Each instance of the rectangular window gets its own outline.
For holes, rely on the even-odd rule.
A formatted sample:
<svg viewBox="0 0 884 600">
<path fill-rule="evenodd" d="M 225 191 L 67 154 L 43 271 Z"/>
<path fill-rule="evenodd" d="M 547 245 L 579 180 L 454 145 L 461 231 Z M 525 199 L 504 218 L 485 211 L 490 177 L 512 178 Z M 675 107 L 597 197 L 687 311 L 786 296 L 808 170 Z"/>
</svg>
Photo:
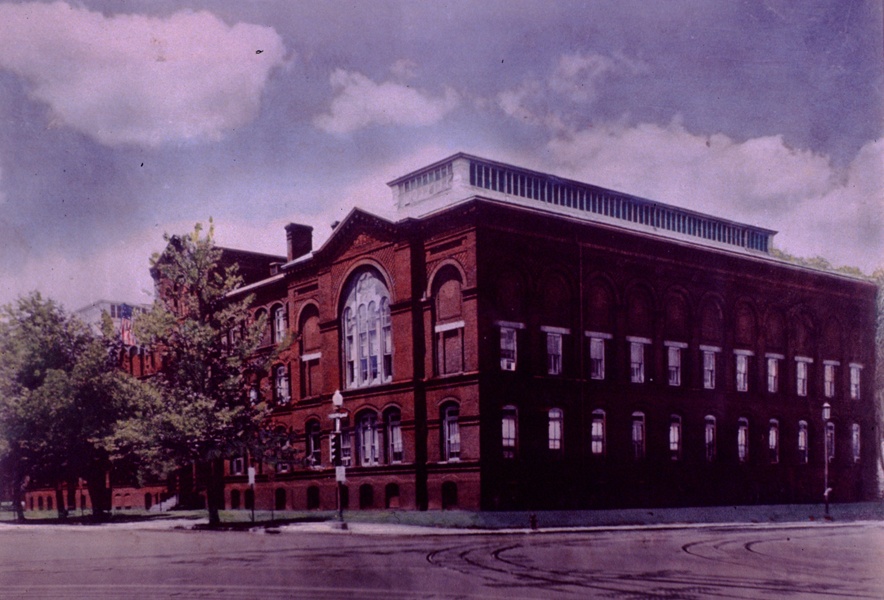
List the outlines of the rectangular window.
<svg viewBox="0 0 884 600">
<path fill-rule="evenodd" d="M 516 449 L 517 423 L 515 408 L 504 408 L 502 419 L 502 446 L 504 458 L 511 459 L 515 457 Z"/>
<path fill-rule="evenodd" d="M 681 386 L 681 348 L 673 346 L 668 346 L 668 382 L 670 386 Z"/>
<path fill-rule="evenodd" d="M 551 409 L 548 414 L 548 449 L 555 452 L 561 452 L 562 448 L 563 434 L 563 412 L 559 409 Z"/>
<path fill-rule="evenodd" d="M 808 443 L 808 424 L 804 421 L 799 421 L 798 440 L 798 459 L 800 464 L 807 464 L 809 456 Z"/>
<path fill-rule="evenodd" d="M 838 363 L 831 361 L 826 361 L 824 364 L 824 394 L 826 398 L 832 398 L 835 396 L 836 386 L 836 367 Z"/>
<path fill-rule="evenodd" d="M 398 418 L 392 419 L 388 422 L 388 443 L 389 461 L 392 463 L 400 463 L 403 459 L 403 445 L 401 424 Z"/>
<path fill-rule="evenodd" d="M 241 457 L 237 457 L 230 460 L 230 475 L 242 475 L 244 472 L 244 459 Z"/>
<path fill-rule="evenodd" d="M 638 341 L 630 341 L 630 379 L 632 383 L 643 383 L 645 379 L 645 343 Z"/>
<path fill-rule="evenodd" d="M 595 411 L 593 414 L 591 428 L 591 450 L 592 454 L 597 456 L 604 455 L 605 451 L 605 414 L 601 411 Z"/>
<path fill-rule="evenodd" d="M 320 374 L 319 365 L 319 361 L 321 357 L 321 353 L 306 354 L 301 356 L 301 393 L 304 398 L 313 396 L 318 394 L 322 391 L 319 380 Z"/>
<path fill-rule="evenodd" d="M 738 423 L 737 442 L 737 455 L 739 463 L 744 463 L 748 461 L 749 441 L 748 420 L 741 418 Z"/>
<path fill-rule="evenodd" d="M 715 389 L 716 385 L 716 351 L 709 349 L 703 349 L 703 375 L 704 389 Z"/>
<path fill-rule="evenodd" d="M 682 430 L 682 422 L 681 417 L 673 415 L 670 420 L 669 437 L 669 451 L 671 460 L 676 461 L 681 460 Z"/>
<path fill-rule="evenodd" d="M 275 383 L 276 402 L 281 405 L 289 403 L 291 397 L 290 392 L 288 370 L 285 365 L 281 365 L 276 368 Z"/>
<path fill-rule="evenodd" d="M 775 464 L 779 463 L 779 427 L 777 421 L 771 421 L 770 423 L 768 440 L 769 458 L 771 464 Z"/>
<path fill-rule="evenodd" d="M 748 391 L 749 384 L 748 383 L 749 378 L 748 374 L 749 368 L 749 355 L 740 353 L 736 355 L 736 390 L 739 392 L 744 392 Z"/>
<path fill-rule="evenodd" d="M 342 420 L 342 430 L 340 438 L 341 448 L 341 465 L 348 467 L 352 466 L 352 438 L 351 433 L 345 426 L 345 421 Z M 347 428 L 349 425 L 347 422 Z"/>
<path fill-rule="evenodd" d="M 590 374 L 592 379 L 597 380 L 605 380 L 605 342 L 604 338 L 590 337 Z"/>
<path fill-rule="evenodd" d="M 501 326 L 500 331 L 500 361 L 501 369 L 505 371 L 515 371 L 517 358 L 517 344 L 516 329 L 511 327 Z"/>
<path fill-rule="evenodd" d="M 546 332 L 547 348 L 547 373 L 550 375 L 560 375 L 562 372 L 562 333 Z"/>
<path fill-rule="evenodd" d="M 808 392 L 808 367 L 809 361 L 796 359 L 796 392 L 798 396 L 807 396 Z"/>
<path fill-rule="evenodd" d="M 633 457 L 635 461 L 642 461 L 645 457 L 645 424 L 644 415 L 640 414 L 634 414 L 632 422 L 632 434 L 631 434 L 633 450 Z"/>
<path fill-rule="evenodd" d="M 853 462 L 855 463 L 859 463 L 861 458 L 861 449 L 860 424 L 854 423 L 851 429 L 851 443 Z"/>
<path fill-rule="evenodd" d="M 850 364 L 850 396 L 851 400 L 859 400 L 861 397 L 861 374 L 862 366 L 858 364 Z"/>
<path fill-rule="evenodd" d="M 705 453 L 707 462 L 714 462 L 716 457 L 716 419 L 710 416 L 705 418 Z"/>
<path fill-rule="evenodd" d="M 771 356 L 767 356 L 767 388 L 769 393 L 777 393 L 779 390 L 779 358 Z"/>
</svg>

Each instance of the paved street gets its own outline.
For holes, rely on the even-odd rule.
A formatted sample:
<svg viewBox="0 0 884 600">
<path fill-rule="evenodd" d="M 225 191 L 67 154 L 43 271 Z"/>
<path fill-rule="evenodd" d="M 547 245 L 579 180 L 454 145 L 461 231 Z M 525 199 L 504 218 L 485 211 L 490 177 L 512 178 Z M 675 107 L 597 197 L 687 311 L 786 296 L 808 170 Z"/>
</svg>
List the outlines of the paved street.
<svg viewBox="0 0 884 600">
<path fill-rule="evenodd" d="M 884 598 L 884 523 L 867 522 L 794 525 L 714 526 L 679 528 L 627 528 L 553 532 L 467 533 L 427 534 L 416 529 L 358 525 L 348 532 L 332 531 L 323 524 L 286 527 L 277 534 L 260 532 L 208 532 L 117 527 L 47 526 L 0 526 L 0 597 L 7 598 L 334 598 L 613 598 Z"/>
</svg>

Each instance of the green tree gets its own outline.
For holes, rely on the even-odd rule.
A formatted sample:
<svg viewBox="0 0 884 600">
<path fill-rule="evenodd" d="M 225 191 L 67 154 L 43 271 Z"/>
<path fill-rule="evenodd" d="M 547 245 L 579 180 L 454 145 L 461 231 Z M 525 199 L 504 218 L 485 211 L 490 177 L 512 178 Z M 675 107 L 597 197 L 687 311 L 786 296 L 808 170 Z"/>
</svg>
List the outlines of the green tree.
<svg viewBox="0 0 884 600">
<path fill-rule="evenodd" d="M 214 244 L 212 221 L 205 235 L 199 223 L 190 234 L 164 237 L 167 243 L 165 251 L 152 257 L 152 271 L 161 292 L 152 309 L 136 321 L 136 335 L 160 353 L 161 369 L 151 381 L 158 392 L 156 401 L 141 419 L 131 421 L 125 428 L 127 442 L 140 450 L 147 460 L 168 473 L 173 467 L 199 463 L 207 469 L 206 497 L 211 525 L 220 523 L 219 511 L 223 504 L 223 459 L 241 454 L 259 439 L 259 433 L 267 415 L 267 405 L 250 403 L 247 397 L 244 375 L 247 368 L 264 368 L 253 361 L 266 321 L 252 322 L 250 310 L 253 295 L 232 298 L 228 295 L 243 284 L 236 264 L 222 265 L 222 250 Z"/>
<path fill-rule="evenodd" d="M 115 343 L 111 338 L 94 334 L 90 328 L 64 311 L 61 306 L 35 292 L 3 308 L 0 320 L 0 425 L 0 458 L 4 471 L 10 478 L 19 519 L 25 518 L 21 508 L 22 492 L 27 481 L 56 487 L 59 516 L 64 517 L 68 503 L 61 493 L 61 484 L 66 483 L 71 491 L 78 478 L 84 478 L 89 489 L 95 518 L 102 518 L 109 508 L 110 493 L 106 483 L 112 464 L 105 441 L 113 435 L 118 423 L 134 414 L 144 395 L 139 382 L 120 370 L 115 361 Z"/>
</svg>

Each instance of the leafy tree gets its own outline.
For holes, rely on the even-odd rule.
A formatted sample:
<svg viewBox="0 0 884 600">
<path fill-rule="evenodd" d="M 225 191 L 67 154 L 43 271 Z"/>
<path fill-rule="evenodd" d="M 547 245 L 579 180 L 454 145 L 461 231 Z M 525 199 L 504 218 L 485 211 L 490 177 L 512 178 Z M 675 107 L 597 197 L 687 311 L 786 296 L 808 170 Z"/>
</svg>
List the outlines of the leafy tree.
<svg viewBox="0 0 884 600">
<path fill-rule="evenodd" d="M 207 471 L 206 497 L 211 525 L 220 523 L 219 511 L 223 504 L 223 459 L 241 454 L 257 441 L 267 413 L 267 405 L 249 403 L 243 374 L 250 368 L 264 369 L 253 361 L 266 321 L 252 323 L 249 308 L 254 296 L 230 298 L 229 294 L 243 284 L 236 264 L 223 265 L 221 249 L 215 246 L 212 221 L 205 235 L 199 223 L 190 234 L 164 237 L 167 243 L 165 251 L 152 257 L 152 269 L 160 294 L 152 309 L 136 321 L 136 334 L 159 352 L 161 367 L 151 382 L 158 392 L 157 399 L 143 417 L 127 424 L 119 440 L 139 449 L 149 461 L 167 473 L 174 467 L 192 463 L 205 465 Z"/>
<path fill-rule="evenodd" d="M 103 517 L 109 508 L 110 494 L 105 481 L 113 463 L 104 443 L 113 434 L 118 423 L 134 413 L 144 394 L 139 382 L 120 370 L 115 361 L 114 343 L 109 337 L 97 336 L 83 323 L 68 314 L 54 301 L 43 298 L 35 292 L 3 308 L 0 323 L 0 436 L 0 460 L 11 481 L 15 504 L 19 519 L 25 518 L 21 509 L 22 491 L 28 480 L 56 487 L 59 515 L 65 517 L 67 503 L 61 494 L 61 484 L 67 482 L 71 491 L 77 478 L 86 478 L 95 517 Z"/>
</svg>

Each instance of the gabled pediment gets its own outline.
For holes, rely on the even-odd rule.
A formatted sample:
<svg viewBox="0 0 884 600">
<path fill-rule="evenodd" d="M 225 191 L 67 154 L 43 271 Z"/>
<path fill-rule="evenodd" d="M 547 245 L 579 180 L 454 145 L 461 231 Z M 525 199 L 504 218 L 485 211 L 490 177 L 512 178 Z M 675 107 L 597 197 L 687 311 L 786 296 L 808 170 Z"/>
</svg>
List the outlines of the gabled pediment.
<svg viewBox="0 0 884 600">
<path fill-rule="evenodd" d="M 397 224 L 355 207 L 335 228 L 332 234 L 322 247 L 317 250 L 313 257 L 331 261 L 355 254 L 360 254 L 371 248 L 389 243 L 395 240 L 397 236 Z"/>
</svg>

